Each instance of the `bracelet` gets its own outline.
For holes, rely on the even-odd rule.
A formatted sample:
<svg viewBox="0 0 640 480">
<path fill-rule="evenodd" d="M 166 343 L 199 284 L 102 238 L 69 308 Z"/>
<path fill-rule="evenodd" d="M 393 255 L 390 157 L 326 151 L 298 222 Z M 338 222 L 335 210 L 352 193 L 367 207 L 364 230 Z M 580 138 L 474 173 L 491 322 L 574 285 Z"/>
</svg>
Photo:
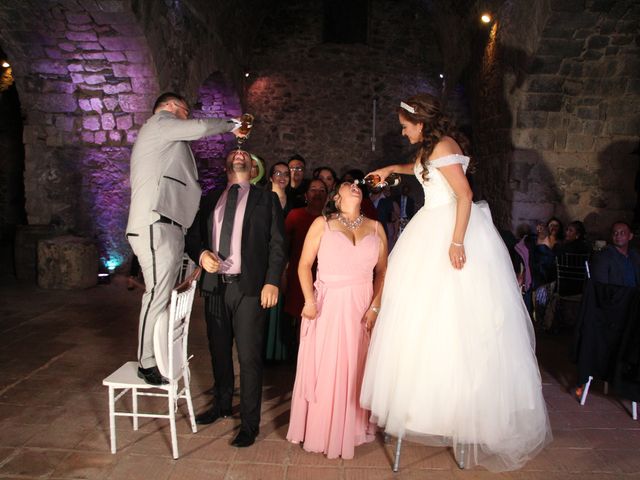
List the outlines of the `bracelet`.
<svg viewBox="0 0 640 480">
<path fill-rule="evenodd" d="M 458 247 L 462 247 L 465 245 L 462 243 L 457 243 L 452 241 L 451 244 L 452 245 Z"/>
<path fill-rule="evenodd" d="M 371 306 L 370 309 L 371 310 L 376 314 L 379 314 L 380 310 L 380 307 L 375 306 Z"/>
</svg>

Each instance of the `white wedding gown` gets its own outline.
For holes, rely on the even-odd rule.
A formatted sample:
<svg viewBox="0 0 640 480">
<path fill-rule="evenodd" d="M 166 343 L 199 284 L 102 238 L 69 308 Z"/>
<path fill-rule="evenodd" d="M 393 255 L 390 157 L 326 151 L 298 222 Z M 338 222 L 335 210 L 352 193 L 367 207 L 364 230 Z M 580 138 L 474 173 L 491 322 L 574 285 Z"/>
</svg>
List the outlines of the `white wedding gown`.
<svg viewBox="0 0 640 480">
<path fill-rule="evenodd" d="M 534 332 L 519 289 L 508 252 L 493 223 L 486 203 L 473 204 L 464 242 L 467 259 L 463 269 L 457 270 L 451 265 L 448 254 L 456 217 L 456 200 L 452 189 L 438 168 L 460 162 L 466 171 L 469 159 L 461 155 L 449 155 L 430 162 L 428 181 L 422 181 L 422 167 L 417 166 L 414 171 L 424 190 L 425 204 L 410 221 L 390 254 L 379 316 L 372 335 L 361 393 L 361 406 L 371 411 L 371 420 L 390 434 L 433 445 L 453 445 L 455 454 L 464 446 L 466 467 L 480 464 L 493 471 L 515 470 L 536 454 L 552 439 L 535 352 Z"/>
</svg>

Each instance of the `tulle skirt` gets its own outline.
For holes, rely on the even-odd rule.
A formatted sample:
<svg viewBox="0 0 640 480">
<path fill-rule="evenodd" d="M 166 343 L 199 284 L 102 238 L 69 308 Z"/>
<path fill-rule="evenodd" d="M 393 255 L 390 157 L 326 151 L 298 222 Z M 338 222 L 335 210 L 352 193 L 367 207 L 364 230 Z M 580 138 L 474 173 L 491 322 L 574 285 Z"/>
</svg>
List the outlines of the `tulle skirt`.
<svg viewBox="0 0 640 480">
<path fill-rule="evenodd" d="M 453 445 L 455 453 L 464 445 L 466 466 L 480 464 L 493 471 L 513 470 L 519 468 L 542 449 L 552 439 L 535 352 L 534 332 L 519 290 L 508 252 L 492 222 L 488 207 L 483 203 L 473 205 L 464 243 L 467 260 L 463 270 L 455 270 L 450 263 L 448 255 L 456 214 L 454 202 L 434 208 L 421 208 L 403 232 L 390 255 L 379 317 L 372 336 L 361 393 L 361 406 L 372 411 L 372 420 L 390 434 L 433 445 Z"/>
</svg>

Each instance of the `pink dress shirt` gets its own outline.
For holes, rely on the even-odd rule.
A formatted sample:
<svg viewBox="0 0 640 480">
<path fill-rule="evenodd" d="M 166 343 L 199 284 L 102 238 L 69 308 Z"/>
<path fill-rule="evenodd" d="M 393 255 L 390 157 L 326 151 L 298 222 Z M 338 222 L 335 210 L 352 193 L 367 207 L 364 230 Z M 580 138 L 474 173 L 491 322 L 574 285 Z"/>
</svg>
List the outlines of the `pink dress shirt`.
<svg viewBox="0 0 640 480">
<path fill-rule="evenodd" d="M 218 273 L 223 274 L 241 274 L 241 245 L 243 224 L 250 187 L 250 183 L 245 181 L 238 183 L 239 186 L 236 211 L 231 238 L 231 244 L 230 253 L 227 259 L 221 263 Z M 225 207 L 230 184 L 229 184 L 218 200 L 214 212 L 212 231 L 212 245 L 215 245 L 216 255 L 219 248 L 219 237 L 218 232 L 221 231 Z"/>
</svg>

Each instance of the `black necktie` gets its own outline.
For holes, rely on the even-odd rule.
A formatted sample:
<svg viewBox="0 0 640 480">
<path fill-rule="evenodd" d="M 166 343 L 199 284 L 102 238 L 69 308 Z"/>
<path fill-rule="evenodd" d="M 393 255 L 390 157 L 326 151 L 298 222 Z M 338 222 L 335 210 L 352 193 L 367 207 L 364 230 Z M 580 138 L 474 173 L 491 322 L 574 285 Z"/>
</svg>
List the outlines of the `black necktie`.
<svg viewBox="0 0 640 480">
<path fill-rule="evenodd" d="M 224 260 L 229 256 L 230 252 L 233 227 L 236 211 L 237 201 L 239 186 L 237 183 L 230 186 L 228 192 L 224 212 L 223 220 L 219 238 L 219 249 L 218 253 L 220 258 Z"/>
</svg>

